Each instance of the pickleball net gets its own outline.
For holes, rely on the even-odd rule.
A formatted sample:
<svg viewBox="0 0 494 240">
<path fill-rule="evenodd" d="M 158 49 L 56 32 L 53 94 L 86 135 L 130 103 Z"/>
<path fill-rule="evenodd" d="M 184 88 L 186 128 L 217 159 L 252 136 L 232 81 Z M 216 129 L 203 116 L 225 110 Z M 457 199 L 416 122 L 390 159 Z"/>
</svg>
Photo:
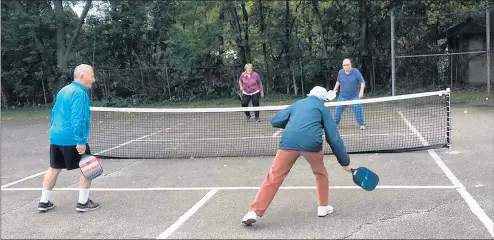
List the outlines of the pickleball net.
<svg viewBox="0 0 494 240">
<path fill-rule="evenodd" d="M 288 106 L 276 106 L 221 108 L 125 108 L 91 107 L 91 130 L 89 140 L 92 153 L 103 158 L 154 159 L 262 156 L 274 156 L 284 130 L 270 126 L 270 117 Z M 338 129 L 349 153 L 364 153 L 397 152 L 450 147 L 450 91 L 446 90 L 430 92 L 338 102 L 328 102 L 324 104 L 333 117 L 337 106 L 345 106 Z M 361 104 L 366 130 L 361 130 L 352 110 L 353 104 Z M 323 137 L 323 149 L 326 154 L 332 154 L 331 149 Z M 254 121 L 254 111 L 259 111 L 260 122 Z M 246 121 L 245 111 L 250 111 L 252 121 Z"/>
</svg>

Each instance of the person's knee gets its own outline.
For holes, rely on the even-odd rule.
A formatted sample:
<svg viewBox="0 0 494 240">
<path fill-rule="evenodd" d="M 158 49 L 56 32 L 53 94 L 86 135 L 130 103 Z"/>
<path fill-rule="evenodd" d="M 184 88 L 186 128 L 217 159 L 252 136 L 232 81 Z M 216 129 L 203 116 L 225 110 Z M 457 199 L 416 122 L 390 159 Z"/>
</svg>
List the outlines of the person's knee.
<svg viewBox="0 0 494 240">
<path fill-rule="evenodd" d="M 253 104 L 253 106 L 259 106 L 260 105 L 260 101 L 259 97 L 255 97 L 252 102 Z"/>
<path fill-rule="evenodd" d="M 45 174 L 44 181 L 53 182 L 55 182 L 58 177 L 58 176 L 62 169 L 60 169 L 49 167 Z"/>
<path fill-rule="evenodd" d="M 61 171 L 63 169 L 50 167 L 49 168 L 46 174 L 49 175 L 53 175 L 57 176 Z"/>
<path fill-rule="evenodd" d="M 328 174 L 326 168 L 323 166 L 319 167 L 314 167 L 313 170 L 314 175 L 319 176 L 328 176 Z"/>
<path fill-rule="evenodd" d="M 80 186 L 83 188 L 89 188 L 92 182 L 92 181 L 87 179 L 82 173 L 79 174 L 79 178 Z"/>
</svg>

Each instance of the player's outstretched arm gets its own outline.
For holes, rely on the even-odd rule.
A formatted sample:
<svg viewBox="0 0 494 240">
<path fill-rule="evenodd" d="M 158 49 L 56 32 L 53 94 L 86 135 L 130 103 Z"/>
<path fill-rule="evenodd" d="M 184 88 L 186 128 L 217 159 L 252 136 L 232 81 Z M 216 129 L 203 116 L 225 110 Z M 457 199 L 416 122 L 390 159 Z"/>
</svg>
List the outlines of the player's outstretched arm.
<svg viewBox="0 0 494 240">
<path fill-rule="evenodd" d="M 271 117 L 271 125 L 276 128 L 282 128 L 284 129 L 289 120 L 291 109 L 292 111 L 292 105 L 290 105 L 276 114 Z"/>
<path fill-rule="evenodd" d="M 344 167 L 346 166 L 350 167 L 350 159 L 347 153 L 346 148 L 333 119 L 328 110 L 323 107 L 321 108 L 323 119 L 323 123 L 326 141 L 327 141 L 336 157 L 340 165 Z"/>
</svg>

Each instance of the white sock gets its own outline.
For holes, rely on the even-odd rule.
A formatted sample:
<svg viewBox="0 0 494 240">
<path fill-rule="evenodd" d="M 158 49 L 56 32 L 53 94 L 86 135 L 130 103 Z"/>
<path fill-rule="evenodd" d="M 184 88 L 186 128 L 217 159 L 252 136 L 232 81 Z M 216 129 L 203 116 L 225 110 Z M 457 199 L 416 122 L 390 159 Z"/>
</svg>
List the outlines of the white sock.
<svg viewBox="0 0 494 240">
<path fill-rule="evenodd" d="M 40 202 L 46 203 L 51 200 L 51 190 L 48 190 L 42 189 L 42 193 L 41 197 Z"/>
<path fill-rule="evenodd" d="M 89 198 L 89 189 L 82 189 L 82 187 L 79 191 L 79 198 L 78 202 L 82 204 L 88 203 L 87 202 Z"/>
</svg>

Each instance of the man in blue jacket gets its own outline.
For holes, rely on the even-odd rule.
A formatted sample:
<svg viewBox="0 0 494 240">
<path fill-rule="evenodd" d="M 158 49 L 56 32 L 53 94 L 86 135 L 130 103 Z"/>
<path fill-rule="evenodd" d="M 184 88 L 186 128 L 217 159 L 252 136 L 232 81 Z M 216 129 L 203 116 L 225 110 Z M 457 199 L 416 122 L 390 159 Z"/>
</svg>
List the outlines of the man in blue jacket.
<svg viewBox="0 0 494 240">
<path fill-rule="evenodd" d="M 365 82 L 362 75 L 358 69 L 352 67 L 350 59 L 344 59 L 342 64 L 343 68 L 338 73 L 337 77 L 337 81 L 333 90 L 337 92 L 339 87 L 341 88 L 338 100 L 339 101 L 357 100 L 363 98 L 364 94 L 365 86 Z M 352 104 L 351 108 L 355 116 L 356 120 L 359 125 L 361 130 L 365 130 L 365 123 L 364 119 L 362 106 L 359 104 Z M 336 107 L 334 117 L 334 119 L 337 126 L 340 122 L 342 113 L 343 113 L 347 105 L 341 105 Z"/>
<path fill-rule="evenodd" d="M 85 64 L 81 64 L 74 69 L 74 81 L 60 90 L 57 94 L 55 102 L 51 114 L 49 133 L 50 147 L 50 166 L 45 175 L 43 182 L 42 194 L 38 207 L 38 211 L 47 211 L 55 205 L 51 202 L 51 192 L 62 169 L 71 170 L 78 169 L 82 154 L 90 154 L 88 142 L 88 137 L 90 130 L 90 101 L 88 92 L 94 82 L 94 72 L 91 66 Z M 89 198 L 89 189 L 91 185 L 91 181 L 86 179 L 81 173 L 79 177 L 80 184 L 79 199 L 75 210 L 83 212 L 96 209 L 100 206 Z"/>
<path fill-rule="evenodd" d="M 333 207 L 328 205 L 328 193 L 329 189 L 328 176 L 323 160 L 324 156 L 322 149 L 322 135 L 324 131 L 326 140 L 329 144 L 339 163 L 347 171 L 351 171 L 350 160 L 343 142 L 328 109 L 323 104 L 326 99 L 327 92 L 325 88 L 316 86 L 311 91 L 305 99 L 299 100 L 278 113 L 271 118 L 271 123 L 273 127 L 284 129 L 277 153 L 271 168 L 259 190 L 256 198 L 250 206 L 250 210 L 241 221 L 248 226 L 256 222 L 258 217 L 262 216 L 270 204 L 279 188 L 299 156 L 303 156 L 309 163 L 315 176 L 318 199 L 318 216 L 323 217 L 333 212 Z"/>
</svg>

